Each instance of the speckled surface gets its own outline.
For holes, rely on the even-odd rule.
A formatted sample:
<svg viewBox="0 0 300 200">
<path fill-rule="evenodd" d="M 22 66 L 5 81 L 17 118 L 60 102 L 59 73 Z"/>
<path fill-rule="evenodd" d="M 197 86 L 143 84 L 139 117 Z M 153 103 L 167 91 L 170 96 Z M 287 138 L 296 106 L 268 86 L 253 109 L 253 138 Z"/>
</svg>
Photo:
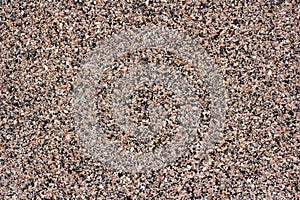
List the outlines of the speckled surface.
<svg viewBox="0 0 300 200">
<path fill-rule="evenodd" d="M 300 108 L 299 21 L 299 3 L 295 1 L 271 1 L 244 3 L 221 2 L 194 2 L 190 1 L 169 3 L 163 1 L 158 3 L 133 1 L 101 2 L 96 1 L 82 2 L 75 1 L 64 3 L 52 1 L 43 2 L 4 1 L 0 3 L 0 172 L 0 199 L 177 199 L 296 199 L 300 197 L 299 188 Z M 199 43 L 206 51 L 220 70 L 226 94 L 226 122 L 222 136 L 203 160 L 194 155 L 180 160 L 162 169 L 152 172 L 133 174 L 125 172 L 112 171 L 92 156 L 76 134 L 72 113 L 71 103 L 75 78 L 81 68 L 81 64 L 88 56 L 104 39 L 112 37 L 119 32 L 152 25 L 181 29 L 186 34 L 197 36 Z"/>
</svg>

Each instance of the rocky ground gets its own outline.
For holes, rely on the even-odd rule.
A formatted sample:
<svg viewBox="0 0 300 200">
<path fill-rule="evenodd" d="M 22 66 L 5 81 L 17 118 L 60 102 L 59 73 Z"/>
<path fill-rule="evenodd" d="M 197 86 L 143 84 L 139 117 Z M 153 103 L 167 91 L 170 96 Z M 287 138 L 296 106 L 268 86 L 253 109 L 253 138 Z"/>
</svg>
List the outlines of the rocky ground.
<svg viewBox="0 0 300 200">
<path fill-rule="evenodd" d="M 171 3 L 147 1 L 72 1 L 68 2 L 46 1 L 14 1 L 2 0 L 0 6 L 0 199 L 7 199 L 296 199 L 300 198 L 300 151 L 300 66 L 299 61 L 300 9 L 298 1 L 260 1 L 248 3 L 244 2 L 216 1 L 176 1 Z M 202 160 L 192 150 L 192 156 L 180 159 L 161 169 L 144 173 L 134 173 L 112 170 L 94 157 L 79 138 L 74 125 L 71 102 L 74 82 L 83 62 L 88 58 L 89 54 L 100 45 L 102 41 L 123 31 L 152 25 L 179 29 L 188 35 L 195 36 L 219 69 L 223 78 L 222 82 L 226 93 L 226 121 L 222 135 Z"/>
</svg>

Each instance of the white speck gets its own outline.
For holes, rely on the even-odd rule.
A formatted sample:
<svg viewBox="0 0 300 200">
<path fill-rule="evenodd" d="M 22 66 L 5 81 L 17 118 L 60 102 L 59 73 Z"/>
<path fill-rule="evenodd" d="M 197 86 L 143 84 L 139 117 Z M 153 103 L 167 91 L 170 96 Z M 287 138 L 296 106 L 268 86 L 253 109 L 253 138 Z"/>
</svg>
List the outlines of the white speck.
<svg viewBox="0 0 300 200">
<path fill-rule="evenodd" d="M 195 106 L 191 108 L 195 111 L 200 109 L 199 108 Z"/>
<path fill-rule="evenodd" d="M 271 77 L 272 72 L 270 69 L 268 72 L 269 77 L 270 75 Z"/>
</svg>

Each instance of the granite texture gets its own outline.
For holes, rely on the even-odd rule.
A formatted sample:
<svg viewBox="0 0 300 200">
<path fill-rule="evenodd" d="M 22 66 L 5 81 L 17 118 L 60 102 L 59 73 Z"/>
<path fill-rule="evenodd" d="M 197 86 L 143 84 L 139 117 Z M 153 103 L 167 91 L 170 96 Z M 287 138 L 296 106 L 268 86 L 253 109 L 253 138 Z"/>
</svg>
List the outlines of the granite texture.
<svg viewBox="0 0 300 200">
<path fill-rule="evenodd" d="M 300 199 L 300 193 L 300 155 L 300 69 L 299 56 L 300 14 L 298 1 L 256 1 L 250 2 L 212 1 L 143 1 L 39 1 L 14 1 L 2 0 L 0 4 L 0 199 Z M 202 159 L 190 146 L 191 155 L 180 159 L 161 169 L 144 173 L 132 173 L 112 170 L 95 158 L 83 143 L 76 132 L 73 117 L 72 103 L 74 82 L 84 62 L 92 51 L 99 47 L 104 40 L 113 37 L 120 32 L 153 25 L 178 29 L 188 35 L 195 36 L 220 71 L 226 95 L 226 120 L 221 136 Z"/>
</svg>

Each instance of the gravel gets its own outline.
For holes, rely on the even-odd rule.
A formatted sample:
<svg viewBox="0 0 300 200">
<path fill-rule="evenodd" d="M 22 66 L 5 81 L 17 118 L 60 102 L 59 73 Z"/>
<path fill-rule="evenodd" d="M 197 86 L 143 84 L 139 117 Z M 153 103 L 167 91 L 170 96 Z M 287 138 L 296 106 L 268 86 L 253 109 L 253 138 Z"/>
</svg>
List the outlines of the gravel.
<svg viewBox="0 0 300 200">
<path fill-rule="evenodd" d="M 174 3 L 146 1 L 74 1 L 70 2 L 42 1 L 7 1 L 0 2 L 0 170 L 0 199 L 7 199 L 300 199 L 300 193 L 300 155 L 300 86 L 299 37 L 300 33 L 299 8 L 297 1 L 260 1 L 249 3 L 244 2 L 175 1 Z M 205 154 L 198 155 L 196 142 L 188 148 L 189 155 L 184 155 L 162 168 L 140 173 L 112 169 L 97 159 L 76 131 L 72 103 L 74 87 L 77 75 L 81 72 L 83 64 L 89 57 L 105 41 L 123 31 L 154 26 L 180 30 L 185 34 L 196 38 L 220 71 L 226 96 L 226 118 L 222 133 Z M 203 127 L 209 118 L 203 115 Z M 128 143 L 126 148 L 133 144 Z"/>
</svg>

